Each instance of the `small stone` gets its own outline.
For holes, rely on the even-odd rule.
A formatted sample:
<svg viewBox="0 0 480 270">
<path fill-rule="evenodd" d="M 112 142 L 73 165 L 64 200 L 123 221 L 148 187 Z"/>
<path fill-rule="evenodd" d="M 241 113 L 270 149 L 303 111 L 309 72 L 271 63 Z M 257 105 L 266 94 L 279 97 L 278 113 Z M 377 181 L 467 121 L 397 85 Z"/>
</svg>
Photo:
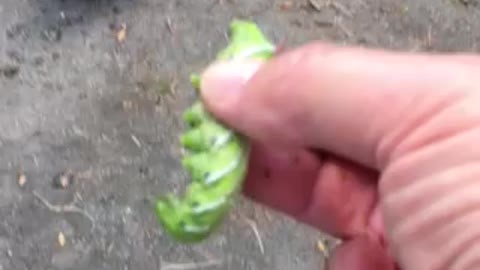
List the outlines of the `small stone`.
<svg viewBox="0 0 480 270">
<path fill-rule="evenodd" d="M 11 79 L 18 75 L 18 74 L 20 70 L 19 66 L 15 65 L 3 65 L 5 66 L 0 66 L 0 75 L 2 75 L 7 78 Z"/>
<path fill-rule="evenodd" d="M 53 183 L 53 187 L 58 188 L 65 189 L 69 187 L 72 183 L 74 179 L 74 175 L 72 172 L 68 171 L 64 172 L 62 172 L 54 177 L 53 180 L 52 185 Z"/>
</svg>

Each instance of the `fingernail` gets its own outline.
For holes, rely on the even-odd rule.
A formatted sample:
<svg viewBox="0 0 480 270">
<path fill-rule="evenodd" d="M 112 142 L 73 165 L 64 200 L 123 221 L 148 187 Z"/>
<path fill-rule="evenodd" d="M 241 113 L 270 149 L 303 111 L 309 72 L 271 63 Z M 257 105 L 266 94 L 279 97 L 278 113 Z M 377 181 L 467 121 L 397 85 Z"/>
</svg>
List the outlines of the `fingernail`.
<svg viewBox="0 0 480 270">
<path fill-rule="evenodd" d="M 241 91 L 244 85 L 260 67 L 261 63 L 253 61 L 254 62 L 222 62 L 216 63 L 211 66 L 203 73 L 202 77 L 201 88 L 202 96 L 210 103 L 214 103 L 220 105 L 220 103 L 227 104 L 234 100 Z"/>
</svg>

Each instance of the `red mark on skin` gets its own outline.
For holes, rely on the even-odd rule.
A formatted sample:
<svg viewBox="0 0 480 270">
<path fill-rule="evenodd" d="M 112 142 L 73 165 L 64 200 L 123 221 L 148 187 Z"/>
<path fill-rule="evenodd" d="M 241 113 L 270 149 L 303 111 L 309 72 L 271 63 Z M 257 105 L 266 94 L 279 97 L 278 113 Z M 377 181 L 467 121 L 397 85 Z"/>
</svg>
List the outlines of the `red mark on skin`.
<svg viewBox="0 0 480 270">
<path fill-rule="evenodd" d="M 269 168 L 265 168 L 265 173 L 264 171 L 265 178 L 269 179 L 271 176 L 271 172 Z"/>
<path fill-rule="evenodd" d="M 294 155 L 293 160 L 292 159 L 293 164 L 298 164 L 300 161 L 300 157 L 298 155 Z"/>
</svg>

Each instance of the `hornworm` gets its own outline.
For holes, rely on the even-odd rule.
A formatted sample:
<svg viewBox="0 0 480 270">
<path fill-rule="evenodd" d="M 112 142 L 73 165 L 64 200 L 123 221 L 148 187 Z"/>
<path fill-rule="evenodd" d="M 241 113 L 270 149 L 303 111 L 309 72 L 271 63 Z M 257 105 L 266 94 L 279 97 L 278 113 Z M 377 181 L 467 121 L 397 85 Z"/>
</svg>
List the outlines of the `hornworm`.
<svg viewBox="0 0 480 270">
<path fill-rule="evenodd" d="M 249 144 L 244 136 L 231 129 L 212 116 L 206 109 L 200 99 L 184 112 L 183 119 L 187 126 L 187 130 L 182 134 L 180 141 L 186 153 L 182 161 L 182 165 L 191 175 L 192 180 L 182 199 L 170 194 L 156 201 L 156 212 L 159 222 L 167 232 L 178 241 L 187 242 L 197 242 L 206 238 L 221 224 L 224 217 L 233 203 L 235 196 L 241 188 L 247 171 L 249 151 Z M 267 60 L 275 53 L 276 48 L 263 34 L 254 22 L 235 19 L 230 23 L 230 44 L 217 54 L 217 60 L 230 61 L 249 59 Z M 193 87 L 200 90 L 200 75 L 192 75 L 191 80 Z"/>
</svg>

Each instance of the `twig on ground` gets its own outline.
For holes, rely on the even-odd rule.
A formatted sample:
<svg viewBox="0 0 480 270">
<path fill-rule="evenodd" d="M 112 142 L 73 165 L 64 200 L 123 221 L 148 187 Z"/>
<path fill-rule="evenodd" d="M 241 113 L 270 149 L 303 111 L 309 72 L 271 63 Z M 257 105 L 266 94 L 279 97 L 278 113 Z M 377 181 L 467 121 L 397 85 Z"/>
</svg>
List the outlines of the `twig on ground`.
<svg viewBox="0 0 480 270">
<path fill-rule="evenodd" d="M 162 262 L 166 264 L 159 269 L 161 270 L 191 270 L 208 267 L 220 265 L 222 262 L 221 260 L 208 260 L 206 261 L 195 263 L 196 262 L 190 263 L 172 263 Z"/>
<path fill-rule="evenodd" d="M 174 34 L 174 30 L 172 21 L 170 17 L 168 15 L 165 22 L 166 23 L 167 29 L 168 30 L 170 34 Z"/>
<path fill-rule="evenodd" d="M 131 138 L 132 140 L 138 148 L 142 148 L 140 147 L 142 146 L 139 140 L 135 135 L 131 134 Z"/>
<path fill-rule="evenodd" d="M 425 46 L 428 50 L 429 49 L 432 47 L 432 27 L 431 25 L 428 27 L 427 34 L 425 42 Z"/>
<path fill-rule="evenodd" d="M 262 254 L 264 254 L 264 245 L 261 237 L 256 224 L 254 221 L 248 218 L 245 218 L 245 220 L 252 230 L 253 231 L 257 241 L 259 247 Z"/>
<path fill-rule="evenodd" d="M 320 1 L 316 0 L 309 0 L 308 2 L 312 8 L 316 10 L 316 11 L 320 11 L 326 6 L 325 3 L 321 3 Z"/>
<path fill-rule="evenodd" d="M 336 24 L 339 28 L 346 36 L 346 37 L 350 39 L 351 38 L 353 37 L 353 34 L 351 30 L 341 22 L 336 22 Z"/>
<path fill-rule="evenodd" d="M 51 211 L 57 213 L 78 213 L 88 218 L 92 225 L 93 227 L 94 222 L 94 218 L 85 211 L 78 207 L 72 204 L 75 204 L 73 203 L 65 205 L 54 205 L 51 203 L 45 198 L 35 191 L 33 191 L 33 195 L 40 201 Z"/>
<path fill-rule="evenodd" d="M 169 87 L 169 91 L 171 95 L 175 95 L 177 90 L 178 80 L 178 76 L 175 74 L 171 76 Z"/>
<path fill-rule="evenodd" d="M 346 16 L 350 18 L 353 16 L 352 12 L 345 6 L 342 4 L 338 2 L 333 0 L 329 0 L 328 3 L 329 7 L 330 6 L 339 12 Z"/>
</svg>

